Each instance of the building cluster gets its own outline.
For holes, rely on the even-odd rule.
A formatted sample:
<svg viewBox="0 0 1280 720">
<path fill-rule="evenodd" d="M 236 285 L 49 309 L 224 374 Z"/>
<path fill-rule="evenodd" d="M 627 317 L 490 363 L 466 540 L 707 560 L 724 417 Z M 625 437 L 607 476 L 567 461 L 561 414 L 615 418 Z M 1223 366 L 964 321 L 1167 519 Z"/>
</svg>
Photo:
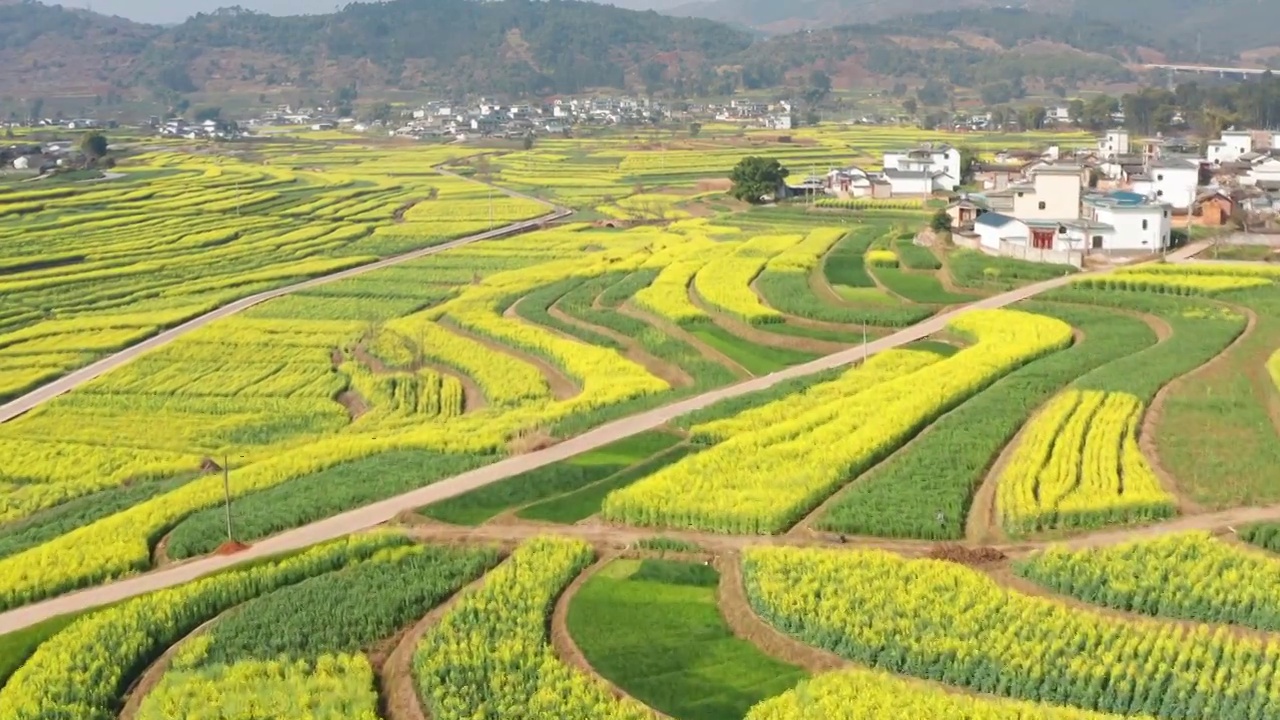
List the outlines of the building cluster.
<svg viewBox="0 0 1280 720">
<path fill-rule="evenodd" d="M 0 148 L 0 169 L 10 168 L 20 171 L 29 171 L 43 174 L 61 167 L 73 167 L 80 161 L 79 152 L 75 144 L 69 141 L 41 143 L 17 143 Z"/>
</svg>

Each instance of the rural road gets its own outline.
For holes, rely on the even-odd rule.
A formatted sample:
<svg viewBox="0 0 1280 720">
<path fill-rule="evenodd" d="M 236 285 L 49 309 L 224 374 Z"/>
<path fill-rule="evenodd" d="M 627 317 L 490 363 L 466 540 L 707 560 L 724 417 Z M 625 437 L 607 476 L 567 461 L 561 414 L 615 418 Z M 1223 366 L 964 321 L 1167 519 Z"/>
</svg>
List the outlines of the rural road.
<svg viewBox="0 0 1280 720">
<path fill-rule="evenodd" d="M 771 374 L 715 390 L 607 424 L 546 449 L 506 459 L 437 483 L 266 538 L 244 551 L 230 556 L 210 556 L 99 586 L 88 588 L 0 614 L 0 634 L 8 633 L 63 614 L 80 611 L 188 582 L 245 561 L 300 549 L 389 522 L 401 512 L 453 497 L 483 486 L 586 452 L 660 426 L 672 419 L 729 398 L 765 389 L 784 381 L 851 364 L 873 354 L 911 343 L 943 330 L 950 321 L 971 310 L 1001 308 L 1069 283 L 1074 276 L 1063 276 L 987 298 L 951 310 L 877 340 Z M 1185 260 L 1199 251 L 1194 245 L 1168 257 L 1173 261 Z"/>
<path fill-rule="evenodd" d="M 182 336 L 218 320 L 226 318 L 269 300 L 425 257 L 480 241 L 503 237 L 533 229 L 540 224 L 561 219 L 573 213 L 567 208 L 554 207 L 542 200 L 507 189 L 490 185 L 508 196 L 541 203 L 552 208 L 553 212 L 541 217 L 508 225 L 477 234 L 395 256 L 245 297 L 194 318 L 68 374 L 0 406 L 0 423 L 6 422 L 52 399 L 87 383 L 99 376 L 125 364 Z M 461 177 L 441 168 L 434 168 L 442 174 Z"/>
</svg>

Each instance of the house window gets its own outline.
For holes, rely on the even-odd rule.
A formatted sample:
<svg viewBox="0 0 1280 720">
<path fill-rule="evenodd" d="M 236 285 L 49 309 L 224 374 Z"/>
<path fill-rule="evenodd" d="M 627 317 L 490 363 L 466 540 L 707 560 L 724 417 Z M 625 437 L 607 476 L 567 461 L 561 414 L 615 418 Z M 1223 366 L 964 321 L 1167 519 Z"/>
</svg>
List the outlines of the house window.
<svg viewBox="0 0 1280 720">
<path fill-rule="evenodd" d="M 1144 230 L 1148 229 L 1148 220 L 1144 219 L 1142 222 L 1142 229 Z"/>
<path fill-rule="evenodd" d="M 1092 236 L 1092 249 L 1102 249 L 1103 245 L 1103 236 L 1099 235 Z"/>
<path fill-rule="evenodd" d="M 1038 204 L 1038 209 L 1042 210 L 1046 209 L 1046 202 L 1041 200 Z"/>
<path fill-rule="evenodd" d="M 1020 198 L 1024 196 L 1024 193 L 1022 192 L 1018 192 L 1017 195 Z"/>
<path fill-rule="evenodd" d="M 1164 177 L 1162 174 L 1158 174 L 1156 179 L 1158 180 L 1156 181 L 1163 181 Z"/>
<path fill-rule="evenodd" d="M 1156 194 L 1158 198 L 1159 197 L 1162 197 L 1164 194 L 1163 190 L 1158 190 Z"/>
<path fill-rule="evenodd" d="M 1167 210 L 1166 209 L 1163 213 L 1163 217 L 1168 218 L 1169 216 L 1169 211 Z"/>
</svg>

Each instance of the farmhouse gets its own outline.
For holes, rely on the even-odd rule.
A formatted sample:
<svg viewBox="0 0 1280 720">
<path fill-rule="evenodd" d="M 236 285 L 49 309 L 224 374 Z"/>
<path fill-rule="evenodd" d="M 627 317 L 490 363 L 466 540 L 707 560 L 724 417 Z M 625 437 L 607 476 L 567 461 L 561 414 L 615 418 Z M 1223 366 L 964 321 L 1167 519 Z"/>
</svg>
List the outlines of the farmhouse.
<svg viewBox="0 0 1280 720">
<path fill-rule="evenodd" d="M 1167 248 L 1171 233 L 1171 208 L 1168 204 L 1151 202 L 1147 197 L 1131 192 L 1118 191 L 1109 193 L 1091 194 L 1084 197 L 1082 221 L 1086 221 L 1076 233 L 1068 232 L 1068 238 L 1077 242 L 1087 242 L 1086 247 L 1093 250 L 1124 251 L 1153 251 Z"/>
<path fill-rule="evenodd" d="M 974 229 L 979 238 L 980 246 L 993 251 L 999 251 L 1004 243 L 1026 246 L 1031 233 L 1025 223 L 1013 217 L 999 213 L 989 212 L 977 217 L 974 223 Z"/>
<path fill-rule="evenodd" d="M 986 201 L 978 197 L 962 196 L 961 198 L 953 202 L 946 208 L 946 212 L 950 219 L 952 228 L 962 230 L 973 230 L 978 217 L 989 212 L 990 208 Z"/>
<path fill-rule="evenodd" d="M 943 191 L 954 191 L 959 187 L 961 176 L 961 158 L 959 150 L 947 144 L 926 144 L 918 148 L 885 152 L 883 159 L 883 167 L 887 178 L 890 170 L 906 173 L 928 173 L 932 183 L 932 189 Z M 920 182 L 921 176 L 915 176 L 916 182 Z M 898 195 L 898 189 L 895 184 L 894 193 Z"/>
<path fill-rule="evenodd" d="M 1194 198 L 1200 183 L 1200 166 L 1198 161 L 1176 160 L 1160 160 L 1150 163 L 1147 174 L 1150 183 L 1148 192 L 1141 193 L 1157 201 L 1170 204 L 1175 210 L 1186 211 Z M 1136 186 L 1133 191 L 1139 192 Z"/>
</svg>

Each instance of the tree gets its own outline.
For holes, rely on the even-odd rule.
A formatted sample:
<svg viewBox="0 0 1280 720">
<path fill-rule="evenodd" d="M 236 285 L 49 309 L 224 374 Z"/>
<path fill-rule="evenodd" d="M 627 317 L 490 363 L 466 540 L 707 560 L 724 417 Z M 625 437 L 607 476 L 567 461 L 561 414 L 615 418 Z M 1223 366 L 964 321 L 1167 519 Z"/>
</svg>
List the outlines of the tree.
<svg viewBox="0 0 1280 720">
<path fill-rule="evenodd" d="M 951 229 L 951 219 L 945 209 L 939 209 L 932 217 L 930 221 L 930 227 L 936 232 L 949 232 Z"/>
<path fill-rule="evenodd" d="M 691 122 L 688 127 L 689 136 L 692 138 L 696 138 L 700 134 L 702 127 L 701 123 L 695 122 Z"/>
<path fill-rule="evenodd" d="M 832 82 L 830 76 L 826 73 L 820 70 L 815 69 L 810 73 L 808 81 L 808 87 L 805 92 L 804 98 L 809 104 L 814 105 L 819 103 L 828 96 L 832 88 Z"/>
<path fill-rule="evenodd" d="M 38 97 L 31 100 L 29 114 L 29 119 L 33 122 L 40 120 L 44 105 L 44 99 Z"/>
<path fill-rule="evenodd" d="M 105 135 L 100 132 L 94 131 L 85 134 L 81 137 L 79 145 L 81 152 L 85 154 L 90 160 L 96 160 L 106 155 L 108 150 L 108 140 Z"/>
<path fill-rule="evenodd" d="M 531 150 L 534 146 L 534 138 L 532 134 L 526 134 L 522 139 L 522 146 L 523 150 L 527 151 Z"/>
<path fill-rule="evenodd" d="M 978 155 L 977 151 L 970 147 L 959 147 L 960 159 L 960 171 L 961 175 L 960 182 L 963 183 L 968 182 L 972 179 L 973 169 L 978 159 Z"/>
<path fill-rule="evenodd" d="M 733 184 L 730 194 L 737 199 L 754 204 L 763 202 L 764 197 L 775 193 L 790 172 L 781 165 L 777 159 L 754 156 L 749 156 L 742 159 L 730 173 L 729 178 Z"/>
<path fill-rule="evenodd" d="M 915 98 L 906 98 L 902 103 L 903 110 L 909 115 L 914 116 L 918 110 L 918 104 Z"/>
<path fill-rule="evenodd" d="M 933 79 L 929 79 L 922 87 L 917 90 L 916 94 L 920 103 L 927 106 L 942 106 L 948 103 L 950 95 L 945 85 Z"/>
<path fill-rule="evenodd" d="M 222 108 L 214 106 L 215 107 L 207 107 L 196 110 L 193 116 L 194 122 L 203 122 L 207 120 L 216 120 L 220 118 Z"/>
</svg>

